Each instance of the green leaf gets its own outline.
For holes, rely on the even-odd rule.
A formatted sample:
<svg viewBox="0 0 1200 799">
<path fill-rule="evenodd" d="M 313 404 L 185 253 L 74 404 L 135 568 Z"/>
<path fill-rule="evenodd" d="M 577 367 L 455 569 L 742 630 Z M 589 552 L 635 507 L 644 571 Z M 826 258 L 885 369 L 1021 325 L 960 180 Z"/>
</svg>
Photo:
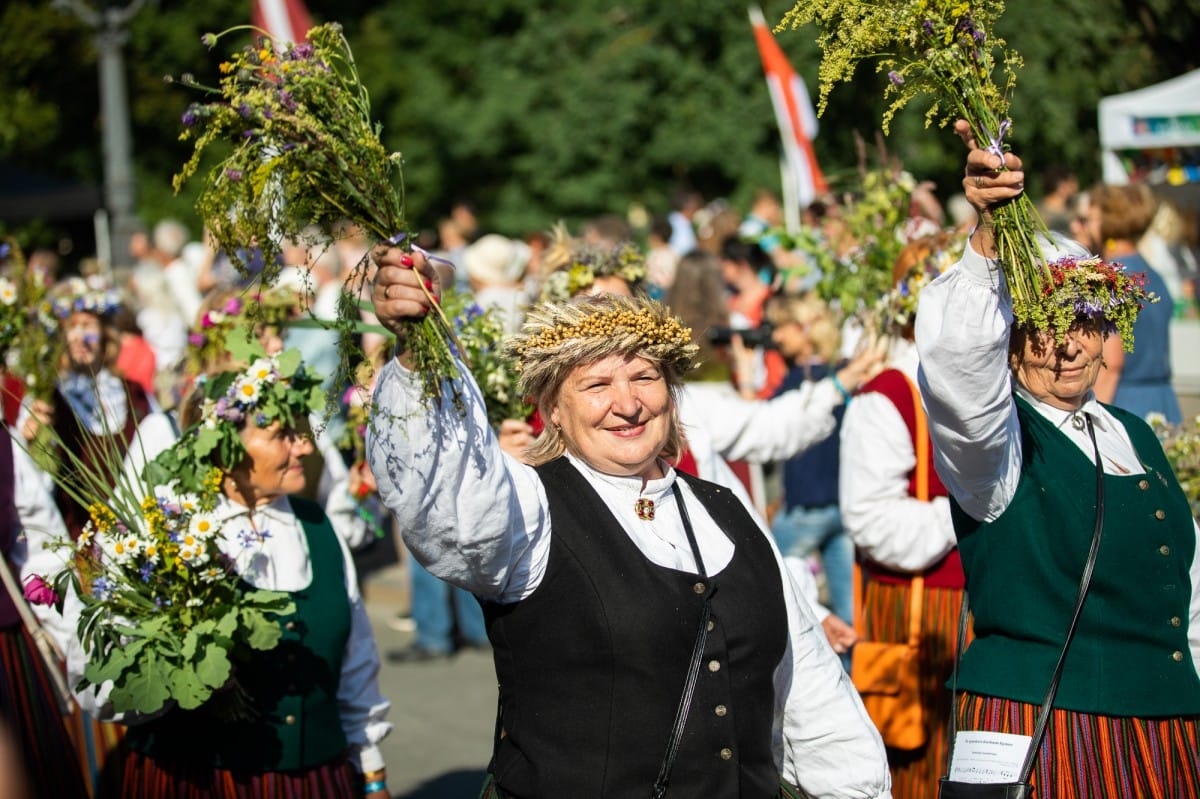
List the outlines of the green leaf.
<svg viewBox="0 0 1200 799">
<path fill-rule="evenodd" d="M 146 714 L 158 712 L 171 696 L 169 686 L 171 667 L 152 650 L 138 660 L 135 667 L 126 674 L 123 680 L 116 680 L 109 697 L 116 712 L 133 711 Z"/>
<path fill-rule="evenodd" d="M 181 708 L 190 710 L 198 707 L 211 696 L 212 692 L 210 687 L 204 682 L 198 674 L 198 667 L 194 667 L 190 664 L 186 664 L 181 667 L 170 670 L 167 677 L 170 695 Z"/>
<path fill-rule="evenodd" d="M 265 357 L 266 353 L 263 347 L 253 335 L 253 330 L 243 326 L 236 326 L 228 332 L 226 339 L 226 347 L 233 359 L 238 362 L 249 364 L 258 358 Z"/>
<path fill-rule="evenodd" d="M 276 357 L 277 366 L 281 377 L 288 378 L 294 374 L 302 359 L 300 351 L 296 349 L 288 349 L 279 353 Z"/>
<path fill-rule="evenodd" d="M 232 672 L 232 664 L 225 649 L 215 644 L 209 644 L 205 648 L 203 656 L 195 665 L 196 675 L 204 684 L 213 688 L 219 688 L 227 682 Z"/>
<path fill-rule="evenodd" d="M 254 649 L 266 651 L 274 648 L 278 643 L 282 634 L 278 622 L 268 618 L 263 612 L 250 608 L 243 608 L 241 612 L 241 623 L 245 633 L 245 641 L 247 645 Z"/>
</svg>

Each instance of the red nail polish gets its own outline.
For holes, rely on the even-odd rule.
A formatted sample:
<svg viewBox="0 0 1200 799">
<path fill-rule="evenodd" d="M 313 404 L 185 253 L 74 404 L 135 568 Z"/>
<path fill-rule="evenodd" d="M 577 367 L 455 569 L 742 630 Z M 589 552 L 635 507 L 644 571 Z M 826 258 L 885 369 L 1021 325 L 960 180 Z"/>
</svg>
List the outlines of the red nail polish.
<svg viewBox="0 0 1200 799">
<path fill-rule="evenodd" d="M 426 279 L 422 282 L 424 283 L 424 287 L 427 291 L 432 292 L 433 288 L 432 280 Z"/>
<path fill-rule="evenodd" d="M 405 254 L 400 257 L 401 264 L 407 267 L 411 267 L 414 265 L 414 261 L 411 255 Z"/>
</svg>

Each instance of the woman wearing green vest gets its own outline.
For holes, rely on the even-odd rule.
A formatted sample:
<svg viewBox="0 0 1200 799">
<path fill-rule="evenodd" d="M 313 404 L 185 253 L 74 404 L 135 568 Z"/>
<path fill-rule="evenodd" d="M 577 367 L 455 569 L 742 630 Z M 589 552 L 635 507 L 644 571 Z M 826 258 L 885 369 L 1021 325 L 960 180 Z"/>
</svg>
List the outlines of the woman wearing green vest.
<svg viewBox="0 0 1200 799">
<path fill-rule="evenodd" d="M 1024 190 L 1020 159 L 977 148 L 962 121 L 956 127 L 970 149 L 963 189 L 984 220 L 972 234 L 960 264 L 922 292 L 916 334 L 921 362 L 920 384 L 934 440 L 938 470 L 953 499 L 954 517 L 976 636 L 961 657 L 958 714 L 961 730 L 985 733 L 982 748 L 999 744 L 996 732 L 1030 736 L 1070 625 L 1097 517 L 1098 479 L 1103 483 L 1103 533 L 1079 623 L 1070 643 L 1044 741 L 1037 752 L 1032 780 L 1041 799 L 1142 796 L 1200 797 L 1200 565 L 1197 560 L 1197 525 L 1153 431 L 1133 414 L 1096 402 L 1092 389 L 1103 368 L 1103 340 L 1132 319 L 1145 295 L 1137 278 L 1094 261 L 1071 241 L 1043 245 L 1061 278 L 1043 300 L 1043 310 L 1072 309 L 1075 317 L 1067 330 L 1013 326 L 1011 301 L 997 266 L 989 211 Z M 1017 765 L 1029 745 L 1017 746 Z"/>
<path fill-rule="evenodd" d="M 318 377 L 297 365 L 299 353 L 293 350 L 277 356 L 260 355 L 247 369 L 213 374 L 202 380 L 183 411 L 184 435 L 146 469 L 147 480 L 154 484 L 156 468 L 174 478 L 171 490 L 197 494 L 193 482 L 212 480 L 207 468 L 199 475 L 189 464 L 210 464 L 220 468 L 220 493 L 213 516 L 218 525 L 219 548 L 241 578 L 255 588 L 288 592 L 296 611 L 279 618 L 283 639 L 270 651 L 256 651 L 236 663 L 236 681 L 252 703 L 254 719 L 230 719 L 204 705 L 189 711 L 170 704 L 160 716 L 116 719 L 128 725 L 112 795 L 121 799 L 263 799 L 299 797 L 387 799 L 386 776 L 379 743 L 392 727 L 385 719 L 391 703 L 380 694 L 377 679 L 379 659 L 349 550 L 319 505 L 299 497 L 306 485 L 304 458 L 314 449 L 305 422 L 321 403 Z M 79 696 L 103 716 L 112 717 L 107 685 Z M 201 451 L 200 432 L 216 430 L 220 441 Z M 81 673 L 80 652 L 71 661 Z"/>
</svg>

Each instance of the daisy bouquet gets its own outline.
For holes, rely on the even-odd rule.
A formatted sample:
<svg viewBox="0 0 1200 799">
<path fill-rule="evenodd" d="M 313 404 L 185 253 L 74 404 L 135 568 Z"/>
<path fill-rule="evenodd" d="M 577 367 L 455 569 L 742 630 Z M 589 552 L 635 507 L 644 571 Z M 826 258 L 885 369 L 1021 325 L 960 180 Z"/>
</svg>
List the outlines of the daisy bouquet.
<svg viewBox="0 0 1200 799">
<path fill-rule="evenodd" d="M 70 591 L 81 603 L 77 634 L 88 658 L 78 690 L 112 681 L 109 699 L 115 712 L 148 714 L 160 711 L 170 702 L 190 710 L 210 702 L 217 711 L 239 716 L 251 711 L 234 678 L 234 665 L 241 650 L 269 650 L 279 642 L 282 631 L 272 615 L 292 612 L 292 602 L 285 593 L 247 588 L 219 547 L 220 526 L 213 513 L 222 472 L 211 467 L 199 493 L 178 493 L 153 487 L 149 480 L 123 476 L 115 487 L 88 470 L 84 461 L 68 452 L 68 462 L 55 478 L 58 484 L 87 506 L 90 519 L 75 542 L 61 542 L 66 566 L 55 575 L 33 578 L 26 587 L 30 600 L 59 604 Z"/>
<path fill-rule="evenodd" d="M 895 0 L 871 4 L 857 0 L 799 0 L 778 27 L 798 28 L 813 22 L 820 28 L 819 43 L 823 52 L 820 68 L 820 108 L 823 112 L 834 84 L 851 79 L 860 61 L 873 60 L 889 79 L 884 96 L 892 100 L 881 120 L 885 133 L 895 112 L 920 96 L 932 101 L 925 119 L 943 124 L 959 118 L 966 119 L 980 145 L 1001 156 L 1007 148 L 1006 139 L 1012 124 L 1007 112 L 1021 58 L 994 34 L 994 26 L 1004 10 L 1003 0 Z M 1034 310 L 1049 272 L 1037 240 L 1048 232 L 1028 195 L 1022 194 L 1013 201 L 995 209 L 992 220 L 1000 264 L 1008 283 L 1018 324 L 1029 325 L 1036 318 Z"/>
<path fill-rule="evenodd" d="M 403 201 L 402 156 L 383 147 L 380 127 L 372 118 L 368 95 L 360 80 L 353 55 L 339 24 L 325 24 L 311 29 L 304 44 L 280 44 L 261 31 L 243 26 L 203 37 L 210 50 L 226 35 L 250 30 L 256 39 L 220 64 L 220 87 L 205 87 L 186 74 L 180 82 L 207 92 L 212 99 L 191 104 L 184 114 L 182 140 L 194 142 L 193 154 L 174 178 L 176 190 L 199 171 L 208 154 L 219 159 L 206 172 L 196 207 L 221 249 L 236 255 L 251 244 L 261 250 L 265 263 L 260 278 L 268 285 L 279 276 L 282 246 L 289 240 L 305 242 L 313 225 L 329 230 L 349 219 L 377 242 L 408 246 Z M 430 297 L 435 312 L 412 324 L 407 340 L 430 400 L 440 395 L 442 380 L 457 376 L 450 348 L 452 326 Z M 338 383 L 352 380 L 351 365 L 361 353 L 357 344 L 361 315 L 360 298 L 371 280 L 369 258 L 365 257 L 352 269 L 340 298 L 336 328 L 342 341 Z M 250 264 L 237 264 L 247 274 Z"/>
</svg>

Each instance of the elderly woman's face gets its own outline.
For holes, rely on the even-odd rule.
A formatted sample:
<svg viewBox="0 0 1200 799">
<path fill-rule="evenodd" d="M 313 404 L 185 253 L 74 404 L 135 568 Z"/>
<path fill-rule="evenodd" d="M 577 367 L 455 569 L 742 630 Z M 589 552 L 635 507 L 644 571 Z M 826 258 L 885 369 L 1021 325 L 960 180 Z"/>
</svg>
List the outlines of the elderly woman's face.
<svg viewBox="0 0 1200 799">
<path fill-rule="evenodd" d="M 262 428 L 250 419 L 240 434 L 246 449 L 246 459 L 233 473 L 236 483 L 248 488 L 258 501 L 268 501 L 277 496 L 297 493 L 304 490 L 306 483 L 303 459 L 314 450 L 309 436 L 293 428 L 286 427 L 276 421 Z"/>
<path fill-rule="evenodd" d="M 1043 333 L 1025 336 L 1022 350 L 1014 356 L 1014 371 L 1019 382 L 1038 399 L 1054 407 L 1066 410 L 1075 410 L 1081 407 L 1095 383 L 1103 366 L 1102 351 L 1104 336 L 1099 326 L 1094 323 L 1075 324 L 1068 332 L 1063 345 L 1056 345 L 1053 333 Z"/>
<path fill-rule="evenodd" d="M 592 363 L 580 365 L 570 372 L 564 381 L 556 401 L 550 408 L 550 421 L 560 429 L 569 449 L 598 471 L 608 474 L 654 479 L 663 476 L 657 460 L 670 435 L 672 401 L 666 379 L 658 366 L 638 356 L 612 355 Z"/>
</svg>

